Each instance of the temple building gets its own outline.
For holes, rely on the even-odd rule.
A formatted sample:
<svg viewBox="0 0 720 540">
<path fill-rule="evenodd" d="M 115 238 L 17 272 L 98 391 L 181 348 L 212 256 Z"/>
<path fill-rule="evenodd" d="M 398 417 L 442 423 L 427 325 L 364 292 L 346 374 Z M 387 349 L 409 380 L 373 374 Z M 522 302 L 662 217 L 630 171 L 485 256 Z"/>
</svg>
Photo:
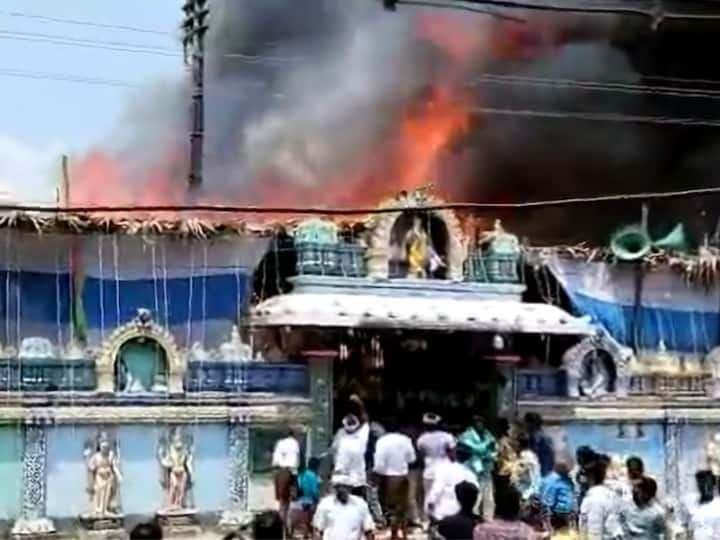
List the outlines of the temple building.
<svg viewBox="0 0 720 540">
<path fill-rule="evenodd" d="M 648 267 L 640 261 L 586 260 L 568 250 L 525 246 L 498 221 L 480 230 L 475 221 L 442 208 L 442 202 L 421 191 L 394 197 L 364 222 L 344 224 L 317 217 L 271 229 L 235 222 L 112 220 L 65 214 L 46 219 L 22 213 L 0 218 L 0 386 L 0 523 L 17 538 L 64 530 L 116 537 L 137 522 L 156 515 L 170 534 L 241 524 L 253 511 L 272 507 L 271 446 L 291 428 L 299 428 L 306 457 L 324 455 L 351 394 L 360 394 L 376 421 L 393 414 L 412 424 L 429 410 L 442 414 L 453 427 L 462 428 L 471 412 L 511 419 L 528 411 L 541 412 L 560 452 L 586 443 L 615 456 L 640 455 L 669 501 L 690 489 L 694 470 L 720 463 L 719 352 L 716 284 L 687 282 L 707 255 L 673 259 L 673 264 Z"/>
</svg>

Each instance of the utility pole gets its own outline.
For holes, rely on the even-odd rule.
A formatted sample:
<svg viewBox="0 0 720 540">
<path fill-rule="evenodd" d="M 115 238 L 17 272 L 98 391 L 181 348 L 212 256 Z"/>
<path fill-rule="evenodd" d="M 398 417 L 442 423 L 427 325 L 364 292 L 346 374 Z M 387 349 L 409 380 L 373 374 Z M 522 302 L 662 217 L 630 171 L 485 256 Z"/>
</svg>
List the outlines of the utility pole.
<svg viewBox="0 0 720 540">
<path fill-rule="evenodd" d="M 185 0 L 183 7 L 185 17 L 183 23 L 183 42 L 185 62 L 191 66 L 193 83 L 192 96 L 192 111 L 190 140 L 191 146 L 189 182 L 191 188 L 200 185 L 202 181 L 204 129 L 204 40 L 208 27 L 207 20 L 209 13 L 208 0 Z"/>
</svg>

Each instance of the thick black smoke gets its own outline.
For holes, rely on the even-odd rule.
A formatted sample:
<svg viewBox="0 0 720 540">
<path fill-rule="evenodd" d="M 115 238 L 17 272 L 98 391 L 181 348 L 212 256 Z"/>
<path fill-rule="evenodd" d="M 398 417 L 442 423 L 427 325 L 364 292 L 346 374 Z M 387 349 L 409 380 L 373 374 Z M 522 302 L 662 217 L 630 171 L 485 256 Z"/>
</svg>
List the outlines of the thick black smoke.
<svg viewBox="0 0 720 540">
<path fill-rule="evenodd" d="M 477 71 L 467 73 L 467 85 L 475 95 L 478 109 L 472 132 L 449 149 L 438 170 L 452 185 L 453 198 L 477 201 L 521 201 L 627 192 L 658 191 L 717 185 L 719 128 L 636 123 L 487 115 L 482 107 L 577 113 L 615 113 L 633 116 L 720 119 L 718 99 L 652 94 L 652 87 L 720 89 L 720 85 L 664 79 L 718 79 L 720 74 L 711 54 L 712 35 L 720 28 L 706 23 L 665 23 L 654 31 L 645 19 L 596 17 L 542 17 L 528 14 L 528 24 L 556 25 L 564 39 L 538 56 L 492 61 L 479 57 Z M 377 0 L 215 0 L 209 46 L 206 164 L 204 195 L 228 194 L 235 201 L 273 205 L 271 200 L 258 200 L 251 179 L 260 171 L 270 168 L 298 184 L 313 187 L 337 180 L 375 145 L 397 121 L 403 109 L 432 79 L 439 60 L 412 32 L 418 11 L 403 7 L 395 13 L 384 12 Z M 607 207 L 536 211 L 504 215 L 514 228 L 538 241 L 605 241 L 612 229 L 640 217 L 638 204 Z M 676 221 L 685 221 L 696 236 L 715 227 L 716 215 L 708 199 L 652 205 L 650 218 L 659 235 Z M 628 93 L 488 82 L 481 75 L 489 73 L 545 79 L 628 83 L 646 88 Z"/>
</svg>

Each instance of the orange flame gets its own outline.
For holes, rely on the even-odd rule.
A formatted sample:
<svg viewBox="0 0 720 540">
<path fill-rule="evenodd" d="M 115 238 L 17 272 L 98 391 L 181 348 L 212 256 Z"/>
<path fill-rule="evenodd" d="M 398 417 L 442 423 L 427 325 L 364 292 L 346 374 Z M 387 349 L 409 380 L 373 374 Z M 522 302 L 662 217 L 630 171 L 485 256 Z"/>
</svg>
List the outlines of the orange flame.
<svg viewBox="0 0 720 540">
<path fill-rule="evenodd" d="M 223 193 L 222 201 L 207 195 L 191 195 L 187 188 L 184 149 L 172 148 L 161 154 L 143 174 L 142 182 L 130 177 L 122 162 L 99 152 L 90 154 L 72 169 L 72 183 L 69 200 L 72 205 L 177 205 L 195 203 L 241 204 L 246 203 L 264 204 L 268 206 L 372 206 L 402 190 L 410 191 L 433 182 L 442 195 L 458 192 L 451 178 L 440 176 L 440 166 L 447 157 L 445 151 L 455 138 L 468 130 L 474 101 L 461 90 L 469 65 L 476 69 L 485 60 L 509 57 L 520 58 L 537 53 L 557 41 L 557 34 L 548 33 L 549 25 L 529 26 L 485 17 L 472 18 L 435 14 L 431 15 L 422 14 L 417 17 L 416 36 L 432 43 L 448 59 L 437 72 L 435 83 L 422 102 L 408 107 L 399 124 L 368 155 L 358 156 L 356 166 L 341 178 L 327 179 L 312 187 L 300 186 L 274 173 L 265 172 L 252 179 L 239 181 L 236 194 Z"/>
</svg>

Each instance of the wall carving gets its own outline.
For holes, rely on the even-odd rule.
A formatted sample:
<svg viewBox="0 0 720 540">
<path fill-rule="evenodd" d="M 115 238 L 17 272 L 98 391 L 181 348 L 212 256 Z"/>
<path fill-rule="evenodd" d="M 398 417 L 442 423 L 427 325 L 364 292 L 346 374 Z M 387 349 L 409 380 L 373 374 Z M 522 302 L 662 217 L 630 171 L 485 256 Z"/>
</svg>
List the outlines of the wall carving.
<svg viewBox="0 0 720 540">
<path fill-rule="evenodd" d="M 630 348 L 622 346 L 609 335 L 602 327 L 595 336 L 586 338 L 566 351 L 563 357 L 563 365 L 567 375 L 567 389 L 568 397 L 576 399 L 581 398 L 591 399 L 613 395 L 620 398 L 627 397 L 629 392 L 630 368 L 634 355 Z M 603 351 L 612 364 L 608 366 L 603 359 Z"/>
<path fill-rule="evenodd" d="M 250 519 L 249 511 L 250 443 L 250 429 L 244 418 L 230 424 L 228 435 L 229 460 L 228 467 L 228 507 L 221 517 L 220 525 L 227 527 L 237 527 L 247 524 Z"/>
<path fill-rule="evenodd" d="M 426 207 L 442 205 L 443 201 L 427 194 L 426 190 L 419 190 L 411 193 L 405 193 L 380 205 L 380 208 L 396 209 L 399 211 L 383 214 L 379 214 L 374 218 L 369 227 L 367 257 L 367 268 L 369 278 L 388 279 L 389 273 L 391 234 L 396 221 L 407 211 L 420 210 Z M 463 232 L 458 219 L 454 212 L 450 210 L 429 210 L 428 214 L 440 220 L 445 224 L 448 234 L 447 257 L 447 274 L 449 280 L 462 281 L 464 277 L 464 265 L 467 255 L 467 248 Z"/>
<path fill-rule="evenodd" d="M 55 531 L 54 525 L 46 516 L 46 466 L 47 444 L 44 426 L 40 424 L 27 424 L 24 429 L 22 463 L 22 516 L 15 524 L 12 531 L 12 535 L 36 535 L 49 534 Z"/>
<path fill-rule="evenodd" d="M 99 392 L 110 393 L 114 391 L 115 364 L 122 346 L 133 339 L 143 338 L 153 340 L 163 349 L 167 363 L 168 371 L 167 385 L 169 393 L 179 394 L 183 392 L 183 382 L 187 361 L 186 355 L 179 350 L 171 333 L 166 329 L 153 321 L 150 311 L 145 309 L 139 309 L 135 318 L 129 322 L 116 328 L 103 343 L 96 362 Z"/>
</svg>

